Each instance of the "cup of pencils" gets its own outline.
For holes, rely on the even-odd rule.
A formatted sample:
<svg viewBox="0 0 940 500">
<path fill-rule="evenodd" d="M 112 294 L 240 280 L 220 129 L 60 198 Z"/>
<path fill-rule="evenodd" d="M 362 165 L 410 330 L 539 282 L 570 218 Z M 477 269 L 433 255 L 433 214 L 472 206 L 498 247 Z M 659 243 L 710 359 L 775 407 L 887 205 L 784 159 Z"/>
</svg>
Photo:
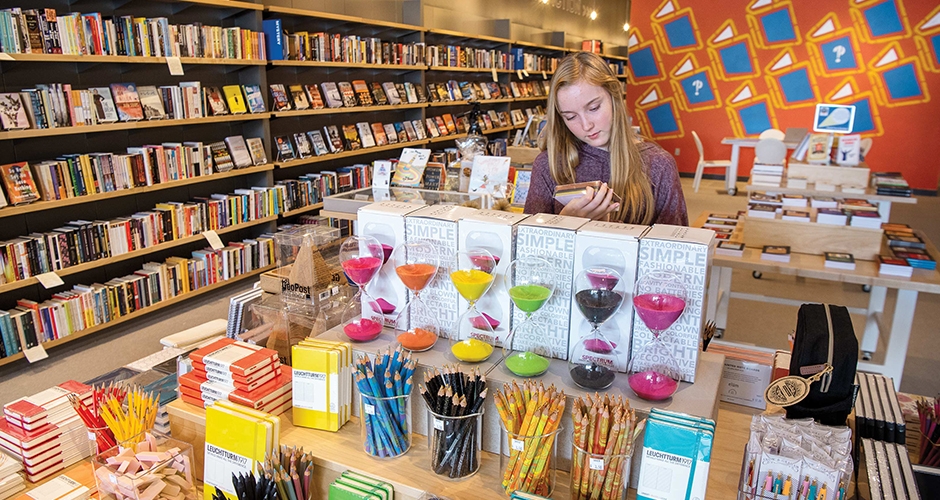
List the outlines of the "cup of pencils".
<svg viewBox="0 0 940 500">
<path fill-rule="evenodd" d="M 360 393 L 360 430 L 365 452 L 373 457 L 385 459 L 393 458 L 403 455 L 410 449 L 412 442 L 412 424 L 411 401 L 412 375 L 417 364 L 411 353 L 405 350 L 399 345 L 393 352 L 388 348 L 384 354 L 378 353 L 373 360 L 366 356 L 360 356 L 356 364 L 355 380 Z"/>
<path fill-rule="evenodd" d="M 573 500 L 591 499 L 604 500 L 626 499 L 631 470 L 634 432 L 636 421 L 635 411 L 629 407 L 629 403 L 621 397 L 615 400 L 606 395 L 601 397 L 596 395 L 593 399 L 590 395 L 575 400 L 572 415 L 574 430 L 572 446 L 571 496 Z"/>
<path fill-rule="evenodd" d="M 486 379 L 477 368 L 468 373 L 462 371 L 456 366 L 452 367 L 444 366 L 443 370 L 433 369 L 433 375 L 425 371 L 425 385 L 419 388 L 428 410 L 428 428 L 430 463 L 431 470 L 446 479 L 459 480 L 473 476 L 480 469 L 481 459 L 483 406 L 486 395 Z"/>
<path fill-rule="evenodd" d="M 543 384 L 527 381 L 520 387 L 514 380 L 512 385 L 504 384 L 503 391 L 496 391 L 496 406 L 499 413 L 502 432 L 500 457 L 503 487 L 507 494 L 523 492 L 549 497 L 554 490 L 557 455 L 557 435 L 562 430 L 561 421 L 565 404 L 565 394 L 552 386 L 546 388 Z"/>
</svg>

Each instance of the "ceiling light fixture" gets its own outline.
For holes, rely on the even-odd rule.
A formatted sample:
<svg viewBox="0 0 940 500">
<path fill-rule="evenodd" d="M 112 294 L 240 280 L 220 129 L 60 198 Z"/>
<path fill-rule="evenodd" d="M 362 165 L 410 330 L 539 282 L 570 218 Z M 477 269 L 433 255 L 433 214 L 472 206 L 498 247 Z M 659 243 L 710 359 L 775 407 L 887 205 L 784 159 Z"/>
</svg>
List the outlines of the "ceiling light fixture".
<svg viewBox="0 0 940 500">
<path fill-rule="evenodd" d="M 629 23 L 624 23 L 623 28 L 624 31 L 628 31 L 630 27 Z"/>
<path fill-rule="evenodd" d="M 592 20 L 596 20 L 597 16 L 597 14 L 596 10 L 592 10 L 590 14 L 590 19 Z"/>
</svg>

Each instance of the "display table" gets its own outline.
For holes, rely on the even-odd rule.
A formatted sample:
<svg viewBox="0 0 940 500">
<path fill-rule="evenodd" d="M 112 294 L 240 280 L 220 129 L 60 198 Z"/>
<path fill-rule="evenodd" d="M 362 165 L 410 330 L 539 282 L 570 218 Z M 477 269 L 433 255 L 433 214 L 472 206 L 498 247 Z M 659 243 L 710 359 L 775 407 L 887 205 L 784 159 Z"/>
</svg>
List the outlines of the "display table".
<svg viewBox="0 0 940 500">
<path fill-rule="evenodd" d="M 376 198 L 375 193 L 372 188 L 365 188 L 329 196 L 324 199 L 323 207 L 320 212 L 320 216 L 349 220 L 357 220 L 357 212 L 359 208 L 378 201 L 394 201 L 414 203 L 418 205 L 462 205 L 479 201 L 482 196 L 450 191 L 440 191 L 411 188 L 391 187 L 384 191 L 388 196 Z"/>
<path fill-rule="evenodd" d="M 915 197 L 890 196 L 877 194 L 876 189 L 868 187 L 864 194 L 854 193 L 843 193 L 839 185 L 835 191 L 824 191 L 815 189 L 815 184 L 808 184 L 806 189 L 783 187 L 749 185 L 745 186 L 748 193 L 759 191 L 771 193 L 800 195 L 808 197 L 847 198 L 862 199 L 878 205 L 878 209 L 882 222 L 888 222 L 890 218 L 891 206 L 892 203 L 912 204 L 918 203 Z"/>
<path fill-rule="evenodd" d="M 731 195 L 735 195 L 738 168 L 740 159 L 740 149 L 743 147 L 754 148 L 760 140 L 756 137 L 747 138 L 729 137 L 725 137 L 720 143 L 733 146 L 730 161 L 730 166 L 725 180 L 726 184 L 726 188 Z M 783 142 L 789 150 L 793 150 L 798 146 L 798 142 Z"/>
<path fill-rule="evenodd" d="M 940 290 L 940 272 L 914 268 L 912 278 L 879 275 L 879 262 L 856 260 L 856 270 L 840 270 L 825 267 L 825 256 L 793 253 L 789 263 L 775 262 L 761 259 L 761 248 L 746 248 L 742 257 L 715 255 L 713 259 L 709 285 L 706 318 L 715 321 L 719 330 L 726 327 L 729 298 L 753 300 L 798 306 L 805 302 L 753 294 L 731 293 L 732 269 L 738 269 L 779 274 L 837 282 L 872 286 L 867 309 L 849 308 L 850 312 L 864 315 L 866 319 L 865 330 L 859 347 L 867 359 L 876 351 L 880 334 L 888 334 L 887 347 L 883 365 L 861 360 L 858 364 L 858 370 L 880 373 L 893 378 L 896 388 L 900 387 L 918 294 L 922 292 L 938 294 Z M 885 323 L 884 310 L 888 289 L 897 289 L 897 298 L 890 327 Z M 922 234 L 918 234 L 926 243 L 928 252 L 935 260 L 938 255 L 937 248 Z M 693 227 L 702 227 L 710 211 L 704 211 L 694 223 Z M 731 240 L 737 240 L 743 227 L 740 222 Z"/>
</svg>

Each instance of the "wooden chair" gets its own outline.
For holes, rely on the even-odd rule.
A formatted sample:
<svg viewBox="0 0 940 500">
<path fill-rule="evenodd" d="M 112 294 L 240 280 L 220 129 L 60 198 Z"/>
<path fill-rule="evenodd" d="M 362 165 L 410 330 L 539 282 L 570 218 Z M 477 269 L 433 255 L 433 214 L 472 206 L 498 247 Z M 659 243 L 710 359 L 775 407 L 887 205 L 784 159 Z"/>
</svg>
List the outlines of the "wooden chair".
<svg viewBox="0 0 940 500">
<path fill-rule="evenodd" d="M 703 173 L 705 168 L 723 168 L 725 171 L 725 176 L 727 179 L 731 164 L 731 160 L 705 160 L 703 146 L 699 137 L 695 131 L 691 131 L 699 156 L 699 160 L 696 169 L 693 185 L 694 192 L 698 192 L 699 187 Z M 733 196 L 735 193 L 728 193 Z"/>
</svg>

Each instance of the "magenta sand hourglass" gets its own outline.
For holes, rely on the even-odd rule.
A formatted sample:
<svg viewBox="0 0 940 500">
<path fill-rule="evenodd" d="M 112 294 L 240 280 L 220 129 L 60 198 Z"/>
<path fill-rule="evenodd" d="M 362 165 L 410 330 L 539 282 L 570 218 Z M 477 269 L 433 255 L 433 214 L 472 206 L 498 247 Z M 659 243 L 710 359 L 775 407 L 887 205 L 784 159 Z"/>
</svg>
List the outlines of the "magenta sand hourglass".
<svg viewBox="0 0 940 500">
<path fill-rule="evenodd" d="M 681 317 L 685 309 L 688 295 L 680 274 L 663 271 L 653 271 L 641 277 L 636 283 L 633 300 L 635 310 L 637 315 L 652 333 L 652 338 L 644 345 L 633 351 L 628 372 L 628 381 L 631 388 L 639 397 L 652 401 L 659 401 L 667 399 L 675 393 L 682 376 L 672 348 L 664 337 L 664 333 Z"/>
<path fill-rule="evenodd" d="M 341 265 L 349 280 L 358 285 L 358 291 L 346 306 L 342 318 L 343 330 L 347 337 L 356 342 L 365 342 L 373 340 L 382 332 L 384 319 L 381 308 L 375 299 L 367 293 L 366 287 L 378 273 L 383 263 L 384 257 L 382 246 L 376 238 L 369 236 L 351 236 L 344 241 L 340 249 L 340 259 Z"/>
</svg>

